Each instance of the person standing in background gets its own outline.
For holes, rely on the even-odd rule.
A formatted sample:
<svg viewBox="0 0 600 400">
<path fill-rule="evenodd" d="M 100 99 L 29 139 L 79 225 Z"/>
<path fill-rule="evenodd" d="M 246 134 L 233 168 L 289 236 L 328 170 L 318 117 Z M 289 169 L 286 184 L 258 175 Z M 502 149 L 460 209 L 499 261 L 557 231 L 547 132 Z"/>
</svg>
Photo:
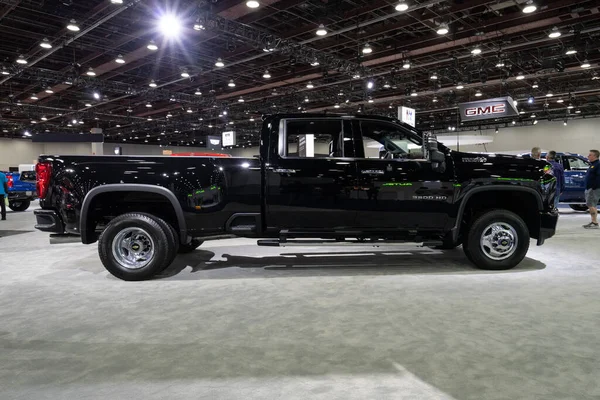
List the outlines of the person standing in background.
<svg viewBox="0 0 600 400">
<path fill-rule="evenodd" d="M 1 220 L 6 220 L 6 208 L 5 199 L 8 195 L 8 181 L 5 174 L 1 172 L 0 173 L 0 204 L 1 216 Z"/>
<path fill-rule="evenodd" d="M 540 147 L 533 147 L 531 151 L 531 158 L 538 160 L 542 159 L 541 158 L 541 151 Z"/>
<path fill-rule="evenodd" d="M 555 208 L 557 208 L 563 191 L 565 186 L 565 181 L 564 168 L 561 163 L 556 161 L 556 151 L 549 151 L 546 156 L 546 160 L 552 165 L 552 173 L 556 179 L 556 191 L 554 203 Z"/>
<path fill-rule="evenodd" d="M 586 204 L 588 206 L 592 221 L 591 223 L 583 226 L 586 229 L 599 229 L 597 218 L 598 211 L 597 207 L 600 200 L 600 160 L 599 162 L 600 155 L 600 151 L 596 150 L 590 150 L 588 158 L 591 164 L 586 174 L 585 180 L 586 190 L 585 192 Z"/>
</svg>

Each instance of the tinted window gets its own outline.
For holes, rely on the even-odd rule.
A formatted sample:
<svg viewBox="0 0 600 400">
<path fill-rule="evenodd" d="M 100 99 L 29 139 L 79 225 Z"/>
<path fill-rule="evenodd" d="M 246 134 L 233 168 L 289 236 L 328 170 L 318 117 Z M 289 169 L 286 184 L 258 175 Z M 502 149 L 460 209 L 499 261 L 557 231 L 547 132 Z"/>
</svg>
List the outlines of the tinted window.
<svg viewBox="0 0 600 400">
<path fill-rule="evenodd" d="M 314 121 L 300 120 L 298 121 L 287 121 L 285 138 L 287 147 L 285 156 L 292 157 L 314 158 L 335 157 L 344 157 L 344 148 L 342 120 L 330 120 Z"/>
<path fill-rule="evenodd" d="M 565 157 L 567 160 L 569 170 L 570 169 L 578 169 L 580 170 L 589 168 L 589 164 L 585 161 L 579 158 L 575 157 Z"/>
<path fill-rule="evenodd" d="M 395 125 L 383 122 L 371 121 L 361 121 L 362 143 L 362 150 L 365 158 L 394 159 L 423 159 L 423 151 L 420 139 L 401 129 Z M 356 149 L 359 153 L 361 149 Z M 358 154 L 359 157 L 364 156 Z"/>
</svg>

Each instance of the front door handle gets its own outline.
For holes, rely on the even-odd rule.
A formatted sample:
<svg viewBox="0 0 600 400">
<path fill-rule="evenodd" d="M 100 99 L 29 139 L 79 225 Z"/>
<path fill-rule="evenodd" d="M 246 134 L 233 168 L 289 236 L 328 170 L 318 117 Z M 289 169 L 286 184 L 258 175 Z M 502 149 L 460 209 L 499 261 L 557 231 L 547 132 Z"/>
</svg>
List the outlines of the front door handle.
<svg viewBox="0 0 600 400">
<path fill-rule="evenodd" d="M 275 168 L 272 170 L 276 173 L 296 173 L 296 170 L 294 169 L 279 168 Z"/>
<path fill-rule="evenodd" d="M 370 169 L 366 170 L 361 170 L 361 174 L 368 175 L 383 175 L 385 174 L 384 170 Z"/>
</svg>

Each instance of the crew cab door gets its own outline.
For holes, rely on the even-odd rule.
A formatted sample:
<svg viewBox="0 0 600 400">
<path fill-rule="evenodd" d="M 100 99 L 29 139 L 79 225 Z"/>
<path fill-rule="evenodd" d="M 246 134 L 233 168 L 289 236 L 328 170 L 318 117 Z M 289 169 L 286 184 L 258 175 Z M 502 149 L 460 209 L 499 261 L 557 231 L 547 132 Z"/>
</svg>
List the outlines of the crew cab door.
<svg viewBox="0 0 600 400">
<path fill-rule="evenodd" d="M 356 171 L 353 158 L 354 152 L 350 122 L 335 118 L 313 119 L 299 119 L 282 119 L 279 124 L 278 147 L 270 151 L 268 163 L 265 165 L 267 229 L 274 231 L 286 229 L 304 230 L 308 229 L 329 231 L 343 229 L 354 225 L 355 213 L 352 202 L 352 192 Z"/>
<path fill-rule="evenodd" d="M 585 160 L 583 158 L 572 155 L 563 155 L 562 160 L 565 172 L 565 188 L 561 197 L 561 202 L 572 203 L 585 203 L 585 176 L 590 164 Z"/>
<path fill-rule="evenodd" d="M 424 150 L 421 137 L 408 128 L 387 122 L 372 120 L 355 121 L 355 145 L 357 156 L 357 194 L 358 198 L 357 225 L 362 228 L 370 230 L 386 229 L 413 230 L 417 229 L 434 230 L 443 229 L 447 223 L 452 204 L 454 189 L 452 181 L 452 163 L 447 163 L 448 167 L 444 173 L 433 172 L 431 163 L 424 158 Z"/>
</svg>

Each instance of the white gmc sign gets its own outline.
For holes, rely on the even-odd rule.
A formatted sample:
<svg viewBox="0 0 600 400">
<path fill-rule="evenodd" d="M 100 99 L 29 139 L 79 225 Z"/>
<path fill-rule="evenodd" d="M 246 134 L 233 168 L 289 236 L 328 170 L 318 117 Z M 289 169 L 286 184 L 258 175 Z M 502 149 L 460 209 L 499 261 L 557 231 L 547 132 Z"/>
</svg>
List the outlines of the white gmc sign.
<svg viewBox="0 0 600 400">
<path fill-rule="evenodd" d="M 462 121 L 469 121 L 491 119 L 517 116 L 518 112 L 511 97 L 505 97 L 501 98 L 497 98 L 470 102 L 458 104 Z"/>
<path fill-rule="evenodd" d="M 506 112 L 506 108 L 505 104 L 501 103 L 502 104 L 496 104 L 492 105 L 484 106 L 469 107 L 465 109 L 465 116 L 468 117 L 486 115 L 498 114 L 502 114 Z"/>
</svg>

